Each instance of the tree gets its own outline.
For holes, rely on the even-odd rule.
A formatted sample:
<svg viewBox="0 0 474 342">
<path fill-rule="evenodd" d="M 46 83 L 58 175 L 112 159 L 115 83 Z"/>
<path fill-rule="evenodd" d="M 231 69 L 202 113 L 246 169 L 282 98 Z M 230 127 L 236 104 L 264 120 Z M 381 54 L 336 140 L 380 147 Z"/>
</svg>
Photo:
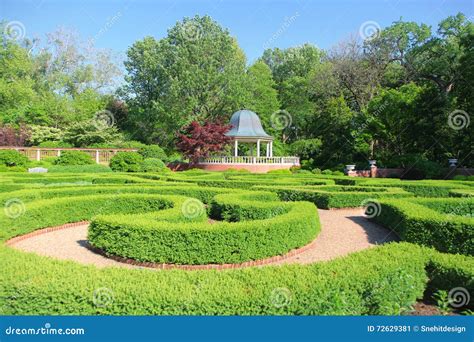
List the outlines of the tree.
<svg viewBox="0 0 474 342">
<path fill-rule="evenodd" d="M 81 43 L 76 35 L 62 29 L 48 35 L 47 41 L 43 44 L 40 39 L 17 41 L 8 38 L 8 34 L 0 22 L 0 58 L 2 62 L 0 66 L 0 122 L 13 124 L 17 126 L 22 123 L 63 129 L 72 123 L 91 119 L 97 111 L 104 109 L 108 97 L 103 94 L 112 90 L 115 79 L 119 74 L 118 67 L 113 63 L 112 56 L 107 51 L 94 49 Z"/>
<path fill-rule="evenodd" d="M 192 164 L 196 164 L 200 158 L 204 158 L 209 156 L 214 153 L 223 151 L 226 145 L 230 142 L 231 138 L 224 134 L 231 129 L 231 125 L 224 125 L 219 122 L 213 122 L 207 121 L 202 125 L 195 120 L 188 125 L 184 126 L 177 135 L 177 141 L 176 145 L 181 152 L 190 160 Z"/>
<path fill-rule="evenodd" d="M 291 124 L 282 130 L 273 130 L 273 135 L 279 135 L 283 142 L 288 143 L 300 138 L 307 138 L 313 136 L 309 133 L 315 110 L 315 105 L 311 90 L 311 78 L 314 74 L 314 70 L 319 67 L 324 56 L 323 52 L 313 45 L 309 44 L 282 50 L 278 48 L 265 50 L 261 59 L 269 66 L 276 84 L 275 86 L 278 91 L 278 97 L 281 109 L 288 113 L 287 115 L 291 118 Z"/>
<path fill-rule="evenodd" d="M 353 110 L 360 112 L 365 110 L 368 103 L 377 91 L 383 78 L 386 65 L 380 63 L 377 58 L 372 58 L 364 52 L 361 42 L 351 36 L 349 39 L 341 42 L 329 52 L 329 58 L 333 66 L 333 71 L 335 76 L 345 93 L 345 97 Z"/>
<path fill-rule="evenodd" d="M 271 130 L 271 124 L 270 120 L 272 113 L 276 112 L 280 107 L 277 90 L 274 88 L 276 84 L 273 79 L 271 69 L 262 61 L 257 61 L 251 66 L 249 68 L 247 72 L 250 92 L 250 96 L 245 106 L 247 108 L 256 112 L 259 116 L 264 126 L 267 130 Z"/>
<path fill-rule="evenodd" d="M 63 139 L 65 142 L 70 143 L 76 147 L 87 147 L 96 144 L 103 144 L 105 143 L 113 145 L 119 144 L 123 139 L 122 134 L 113 126 L 108 126 L 97 120 L 90 120 L 76 123 L 71 125 L 65 133 Z"/>
<path fill-rule="evenodd" d="M 25 146 L 25 142 L 29 139 L 30 133 L 28 129 L 23 125 L 17 129 L 8 124 L 4 126 L 0 126 L 0 146 Z"/>
<path fill-rule="evenodd" d="M 322 57 L 324 56 L 323 52 L 313 45 L 309 44 L 305 44 L 303 45 L 282 50 L 278 48 L 265 50 L 261 59 L 271 68 L 275 81 L 279 84 L 285 80 L 295 76 L 300 77 L 306 77 L 317 64 L 321 62 Z"/>
<path fill-rule="evenodd" d="M 31 103 L 36 101 L 37 95 L 35 91 L 35 82 L 32 76 L 33 64 L 26 49 L 22 48 L 18 43 L 9 39 L 6 36 L 3 25 L 0 23 L 0 51 L 0 122 L 5 123 L 16 124 L 23 115 L 28 109 Z"/>
<path fill-rule="evenodd" d="M 149 142 L 159 141 L 160 145 L 171 146 L 173 139 L 172 132 L 178 131 L 179 127 L 194 121 L 214 120 L 218 118 L 227 119 L 234 110 L 243 106 L 248 96 L 245 68 L 245 56 L 234 38 L 224 29 L 208 16 L 191 18 L 186 18 L 170 29 L 166 37 L 158 41 L 151 37 L 135 43 L 127 52 L 128 59 L 125 63 L 128 74 L 125 85 L 121 92 L 127 101 L 130 110 L 129 115 L 136 126 L 131 132 Z"/>
</svg>

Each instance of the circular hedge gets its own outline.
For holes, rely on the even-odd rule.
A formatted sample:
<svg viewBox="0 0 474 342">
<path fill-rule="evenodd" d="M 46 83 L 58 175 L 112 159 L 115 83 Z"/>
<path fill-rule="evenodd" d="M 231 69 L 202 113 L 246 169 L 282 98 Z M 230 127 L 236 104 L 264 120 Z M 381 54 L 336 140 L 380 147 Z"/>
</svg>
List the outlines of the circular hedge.
<svg viewBox="0 0 474 342">
<path fill-rule="evenodd" d="M 194 198 L 170 196 L 164 198 L 173 199 L 173 208 L 161 212 L 141 215 L 101 215 L 94 218 L 90 224 L 88 238 L 93 245 L 113 255 L 149 262 L 186 264 L 237 263 L 283 254 L 292 249 L 300 247 L 312 241 L 320 230 L 316 208 L 313 204 L 305 202 L 284 203 L 279 201 L 260 203 L 242 200 L 237 195 L 231 196 L 232 206 L 228 202 L 225 194 L 211 202 L 211 213 L 218 214 L 214 218 L 225 220 L 209 223 L 203 203 Z M 237 222 L 227 222 L 225 218 L 230 219 Z M 265 196 L 264 192 L 256 195 Z"/>
</svg>

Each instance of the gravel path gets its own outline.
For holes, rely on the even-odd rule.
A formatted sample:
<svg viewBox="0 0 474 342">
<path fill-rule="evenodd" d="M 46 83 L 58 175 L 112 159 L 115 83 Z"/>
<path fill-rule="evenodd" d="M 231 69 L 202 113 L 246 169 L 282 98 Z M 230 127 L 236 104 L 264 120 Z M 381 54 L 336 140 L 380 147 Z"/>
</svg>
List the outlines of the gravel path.
<svg viewBox="0 0 474 342">
<path fill-rule="evenodd" d="M 319 235 L 311 244 L 310 248 L 297 255 L 291 256 L 282 260 L 273 262 L 270 264 L 278 264 L 299 263 L 304 264 L 333 259 L 357 251 L 397 239 L 395 235 L 384 228 L 366 219 L 363 215 L 363 209 L 340 209 L 338 210 L 318 210 L 322 225 L 322 229 Z M 22 251 L 33 252 L 42 255 L 65 260 L 72 260 L 84 264 L 92 264 L 99 267 L 116 266 L 131 268 L 143 268 L 143 267 L 124 263 L 110 259 L 94 252 L 88 248 L 87 235 L 87 224 L 49 232 L 37 235 L 12 243 L 11 246 Z"/>
</svg>

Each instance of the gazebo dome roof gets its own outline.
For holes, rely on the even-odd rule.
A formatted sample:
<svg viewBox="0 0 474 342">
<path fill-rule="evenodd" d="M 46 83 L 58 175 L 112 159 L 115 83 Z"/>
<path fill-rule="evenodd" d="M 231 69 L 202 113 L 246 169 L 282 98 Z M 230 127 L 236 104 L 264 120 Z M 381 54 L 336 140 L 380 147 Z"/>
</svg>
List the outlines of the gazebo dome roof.
<svg viewBox="0 0 474 342">
<path fill-rule="evenodd" d="M 261 122 L 258 116 L 255 112 L 248 110 L 239 110 L 232 115 L 230 122 L 230 124 L 232 127 L 230 131 L 226 133 L 227 136 L 234 137 L 251 138 L 274 139 L 265 132 L 261 124 Z"/>
</svg>

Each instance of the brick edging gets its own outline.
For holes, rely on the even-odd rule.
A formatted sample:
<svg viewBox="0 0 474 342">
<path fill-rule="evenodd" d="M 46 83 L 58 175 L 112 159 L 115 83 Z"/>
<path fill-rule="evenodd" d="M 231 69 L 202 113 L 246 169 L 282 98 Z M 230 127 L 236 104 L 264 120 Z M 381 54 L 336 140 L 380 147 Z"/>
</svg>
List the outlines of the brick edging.
<svg viewBox="0 0 474 342">
<path fill-rule="evenodd" d="M 136 260 L 108 254 L 104 251 L 91 245 L 87 247 L 91 251 L 118 262 L 136 266 L 158 269 L 164 269 L 200 270 L 213 269 L 218 270 L 242 268 L 256 266 L 262 266 L 271 264 L 275 262 L 282 261 L 291 257 L 301 254 L 314 246 L 316 239 L 305 246 L 291 250 L 283 255 L 279 255 L 263 259 L 249 261 L 241 263 L 227 264 L 185 265 L 147 262 L 141 262 Z M 87 221 L 79 221 L 81 222 L 68 223 L 63 225 L 41 229 L 19 236 L 10 239 L 5 242 L 6 246 L 11 246 L 20 241 L 36 236 L 55 231 L 81 226 L 90 223 Z"/>
<path fill-rule="evenodd" d="M 41 229 L 22 235 L 14 237 L 6 241 L 5 243 L 7 246 L 11 246 L 15 244 L 16 243 L 34 236 L 40 235 L 54 231 L 70 228 L 72 228 L 90 223 L 87 221 L 79 221 L 81 222 L 68 223 L 63 225 L 45 228 Z"/>
</svg>

